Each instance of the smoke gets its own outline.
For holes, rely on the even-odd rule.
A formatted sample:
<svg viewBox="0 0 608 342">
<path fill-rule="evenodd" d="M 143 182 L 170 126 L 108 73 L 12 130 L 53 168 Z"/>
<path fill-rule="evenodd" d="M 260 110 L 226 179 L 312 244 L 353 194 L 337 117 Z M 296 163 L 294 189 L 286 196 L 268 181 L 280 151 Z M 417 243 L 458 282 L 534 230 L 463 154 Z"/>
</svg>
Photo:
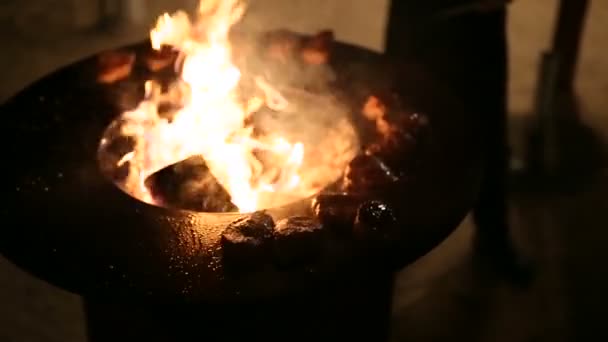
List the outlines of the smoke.
<svg viewBox="0 0 608 342">
<path fill-rule="evenodd" d="M 225 63 L 223 58 L 210 63 L 190 63 L 196 68 L 182 69 L 181 76 L 189 88 L 205 92 L 164 92 L 153 81 L 146 84 L 146 97 L 135 110 L 126 112 L 107 131 L 100 148 L 100 161 L 105 161 L 102 167 L 124 191 L 137 198 L 152 204 L 203 211 L 232 211 L 234 207 L 230 202 L 237 204 L 241 211 L 281 206 L 293 201 L 313 195 L 338 179 L 359 150 L 358 136 L 351 122 L 348 107 L 338 101 L 332 87 L 335 77 L 328 63 L 306 63 L 302 57 L 303 37 L 288 33 L 284 37 L 288 47 L 285 58 L 273 59 L 269 52 L 273 41 L 244 33 L 231 34 L 232 61 Z M 184 18 L 164 16 L 171 23 L 152 30 L 152 37 L 173 37 L 181 43 L 184 35 L 190 39 L 198 37 Z M 136 143 L 132 152 L 108 157 L 110 141 L 131 136 Z M 195 49 L 193 62 L 199 62 L 200 52 L 210 52 L 209 57 L 225 57 L 214 53 L 229 51 L 222 49 L 199 51 Z M 216 94 L 216 86 L 220 95 L 231 91 L 216 101 L 196 101 L 201 95 L 203 99 Z M 171 109 L 180 112 L 179 119 L 171 120 Z M 130 170 L 124 179 L 117 179 L 116 175 L 123 175 L 125 167 Z M 329 34 L 321 37 L 321 47 L 325 46 Z M 187 24 L 187 29 L 175 29 L 180 23 Z M 212 26 L 218 30 L 226 28 L 220 24 Z M 185 47 L 201 48 L 197 44 Z M 222 15 L 217 20 L 231 17 Z M 167 100 L 176 107 L 167 106 Z"/>
</svg>

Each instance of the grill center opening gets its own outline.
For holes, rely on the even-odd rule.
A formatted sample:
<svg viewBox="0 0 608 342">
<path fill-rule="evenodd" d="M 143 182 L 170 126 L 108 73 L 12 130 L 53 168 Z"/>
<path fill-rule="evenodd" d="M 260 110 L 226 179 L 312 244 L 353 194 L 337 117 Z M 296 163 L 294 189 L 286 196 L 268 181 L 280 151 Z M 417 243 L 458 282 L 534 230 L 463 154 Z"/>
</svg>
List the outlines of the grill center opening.
<svg viewBox="0 0 608 342">
<path fill-rule="evenodd" d="M 251 175 L 242 186 L 249 198 L 242 193 L 232 193 L 229 189 L 230 184 L 223 183 L 210 166 L 204 150 L 188 149 L 190 145 L 199 146 L 192 138 L 196 139 L 197 127 L 188 126 L 184 133 L 179 123 L 161 115 L 145 121 L 134 120 L 131 112 L 124 113 L 106 129 L 98 150 L 98 160 L 103 173 L 127 194 L 147 203 L 160 206 L 206 212 L 246 212 L 282 206 L 314 195 L 339 179 L 347 166 L 359 150 L 358 136 L 349 119 L 348 112 L 331 98 L 298 91 L 284 93 L 289 105 L 282 111 L 276 111 L 264 106 L 249 117 L 247 127 L 253 131 L 249 139 L 260 145 L 252 147 L 246 159 L 240 160 L 233 165 L 228 162 L 226 168 L 246 167 L 243 171 Z M 265 141 L 268 145 L 275 142 L 274 149 L 264 146 Z M 253 203 L 248 207 L 241 207 L 240 203 Z M 235 196 L 241 195 L 241 202 L 234 201 Z M 202 127 L 200 134 L 206 134 L 206 130 Z"/>
<path fill-rule="evenodd" d="M 162 16 L 150 36 L 153 49 L 163 52 L 169 49 L 178 53 L 175 65 L 178 77 L 167 85 L 150 80 L 145 83 L 145 97 L 135 109 L 124 112 L 108 127 L 101 140 L 98 155 L 102 171 L 128 194 L 149 204 L 208 212 L 251 212 L 262 209 L 282 206 L 313 195 L 338 179 L 359 149 L 357 134 L 349 120 L 348 110 L 333 97 L 279 84 L 261 68 L 242 71 L 234 62 L 229 32 L 232 25 L 240 19 L 244 11 L 244 5 L 238 0 L 205 0 L 200 3 L 198 15 L 193 21 L 183 12 Z"/>
</svg>

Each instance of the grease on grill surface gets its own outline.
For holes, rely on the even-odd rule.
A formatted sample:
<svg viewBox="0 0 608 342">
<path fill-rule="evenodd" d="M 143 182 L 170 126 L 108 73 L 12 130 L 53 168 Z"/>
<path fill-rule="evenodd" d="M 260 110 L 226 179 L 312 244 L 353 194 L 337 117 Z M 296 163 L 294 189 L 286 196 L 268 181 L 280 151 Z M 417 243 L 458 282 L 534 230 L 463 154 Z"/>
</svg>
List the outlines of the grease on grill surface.
<svg viewBox="0 0 608 342">
<path fill-rule="evenodd" d="M 322 224 L 313 218 L 307 217 L 294 216 L 280 221 L 277 224 L 274 235 L 274 247 L 273 249 L 276 260 L 279 266 L 295 266 L 308 264 L 314 262 L 320 255 L 322 251 L 324 240 L 323 235 L 324 233 Z"/>
<path fill-rule="evenodd" d="M 267 258 L 275 227 L 274 219 L 265 212 L 259 211 L 241 218 L 229 224 L 222 234 L 221 239 L 221 243 L 223 250 L 224 265 L 229 269 L 254 269 L 264 265 Z"/>
</svg>

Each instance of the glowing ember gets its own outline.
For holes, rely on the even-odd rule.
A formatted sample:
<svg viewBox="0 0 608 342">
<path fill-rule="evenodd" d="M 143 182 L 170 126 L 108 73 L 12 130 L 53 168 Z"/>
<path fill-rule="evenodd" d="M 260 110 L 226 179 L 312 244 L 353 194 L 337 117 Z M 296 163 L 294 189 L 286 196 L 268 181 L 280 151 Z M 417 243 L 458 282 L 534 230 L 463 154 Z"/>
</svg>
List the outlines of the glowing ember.
<svg viewBox="0 0 608 342">
<path fill-rule="evenodd" d="M 163 92 L 160 85 L 152 81 L 147 81 L 145 98 L 136 109 L 123 113 L 119 120 L 119 134 L 133 139 L 132 150 L 121 155 L 116 167 L 124 166 L 128 168 L 128 174 L 122 185 L 125 191 L 146 202 L 156 205 L 156 200 L 144 183 L 148 177 L 164 168 L 194 156 L 202 156 L 211 174 L 227 191 L 233 204 L 243 213 L 280 204 L 277 194 L 283 194 L 293 199 L 311 195 L 324 187 L 318 176 L 319 170 L 302 175 L 307 146 L 302 141 L 290 139 L 276 130 L 270 130 L 271 134 L 255 135 L 253 127 L 247 123 L 252 113 L 265 106 L 279 112 L 291 105 L 288 100 L 263 77 L 255 77 L 253 81 L 264 98 L 252 96 L 244 100 L 238 88 L 242 74 L 232 61 L 229 30 L 243 15 L 245 6 L 238 0 L 201 0 L 197 16 L 193 22 L 185 12 L 163 15 L 150 35 L 153 48 L 158 50 L 169 46 L 181 53 L 176 64 L 181 77 Z M 352 139 L 346 139 L 345 145 L 337 148 L 350 151 L 339 153 L 346 163 L 352 156 Z M 158 109 L 164 105 L 177 109 L 168 117 Z M 101 146 L 109 143 L 105 138 Z"/>
</svg>

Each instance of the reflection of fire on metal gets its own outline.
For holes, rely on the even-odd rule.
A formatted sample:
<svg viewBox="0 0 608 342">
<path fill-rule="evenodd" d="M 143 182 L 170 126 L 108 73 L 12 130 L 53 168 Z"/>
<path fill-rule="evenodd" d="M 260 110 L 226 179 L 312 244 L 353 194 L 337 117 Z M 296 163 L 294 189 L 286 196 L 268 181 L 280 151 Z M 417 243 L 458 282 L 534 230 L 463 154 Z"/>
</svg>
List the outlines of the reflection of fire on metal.
<svg viewBox="0 0 608 342">
<path fill-rule="evenodd" d="M 208 211 L 237 209 L 242 212 L 251 212 L 258 209 L 278 206 L 312 195 L 339 178 L 345 167 L 357 152 L 357 138 L 354 130 L 335 102 L 328 96 L 318 96 L 294 89 L 279 89 L 264 75 L 242 75 L 241 70 L 233 63 L 232 48 L 229 38 L 230 29 L 243 15 L 246 7 L 238 0 L 201 0 L 195 21 L 183 12 L 162 15 L 150 35 L 152 46 L 158 52 L 147 55 L 145 62 L 149 70 L 158 71 L 173 63 L 172 53 L 179 52 L 175 65 L 180 77 L 165 88 L 155 81 L 148 81 L 145 86 L 145 97 L 138 107 L 124 113 L 111 125 L 102 141 L 101 150 L 106 149 L 119 138 L 128 140 L 128 147 L 121 152 L 114 166 L 126 173 L 119 183 L 124 190 L 135 197 L 152 204 L 166 205 L 167 196 L 159 196 L 157 182 L 150 180 L 158 172 L 179 163 L 198 157 L 196 164 L 189 163 L 187 169 L 198 163 L 202 170 L 208 170 L 205 175 L 197 174 L 201 182 L 195 185 L 214 184 L 210 187 L 190 185 L 187 190 L 198 189 L 210 195 L 209 189 L 221 187 L 233 205 L 217 207 L 201 204 L 200 210 Z M 327 46 L 333 37 L 330 33 L 324 33 L 315 40 L 304 42 L 301 58 L 312 65 L 327 62 Z M 122 77 L 126 69 L 131 69 L 133 62 L 130 58 L 119 74 L 106 73 L 99 81 L 111 83 Z M 252 83 L 250 87 L 243 86 L 244 82 Z M 182 169 L 173 167 L 170 173 Z"/>
</svg>

